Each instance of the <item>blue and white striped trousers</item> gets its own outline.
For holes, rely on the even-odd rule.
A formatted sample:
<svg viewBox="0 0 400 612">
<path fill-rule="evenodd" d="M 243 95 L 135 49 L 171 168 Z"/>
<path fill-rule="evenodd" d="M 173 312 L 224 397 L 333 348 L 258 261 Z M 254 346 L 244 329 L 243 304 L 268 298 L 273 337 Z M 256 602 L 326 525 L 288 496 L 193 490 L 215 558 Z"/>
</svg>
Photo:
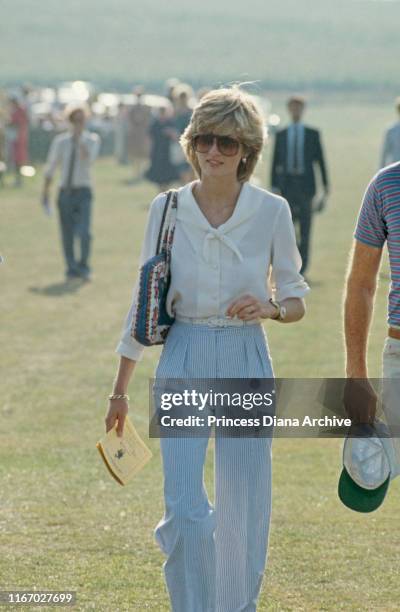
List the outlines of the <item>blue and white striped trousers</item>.
<svg viewBox="0 0 400 612">
<path fill-rule="evenodd" d="M 164 438 L 160 440 L 164 474 L 165 513 L 155 530 L 156 539 L 167 558 L 163 566 L 173 612 L 254 612 L 264 572 L 268 542 L 271 505 L 271 438 L 237 438 L 217 436 L 215 440 L 215 503 L 211 505 L 203 482 L 203 471 L 208 441 L 207 437 L 186 437 Z M 156 370 L 156 379 L 179 378 L 273 378 L 272 366 L 263 327 L 258 323 L 237 327 L 213 327 L 203 324 L 188 323 L 177 320 L 170 330 Z"/>
</svg>

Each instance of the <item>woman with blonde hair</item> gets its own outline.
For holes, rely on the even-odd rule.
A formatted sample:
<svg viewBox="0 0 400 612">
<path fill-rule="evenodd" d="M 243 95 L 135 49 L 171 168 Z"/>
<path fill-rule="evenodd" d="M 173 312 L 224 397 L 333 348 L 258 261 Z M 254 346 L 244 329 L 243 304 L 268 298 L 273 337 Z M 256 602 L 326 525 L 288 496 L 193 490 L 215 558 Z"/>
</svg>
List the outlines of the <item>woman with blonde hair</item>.
<svg viewBox="0 0 400 612">
<path fill-rule="evenodd" d="M 268 319 L 282 323 L 297 322 L 306 313 L 303 298 L 309 289 L 299 271 L 301 265 L 288 203 L 282 198 L 249 183 L 264 144 L 264 119 L 250 95 L 236 86 L 208 92 L 199 102 L 181 139 L 182 149 L 199 178 L 177 190 L 178 204 L 171 256 L 171 281 L 167 298 L 167 312 L 175 318 L 164 345 L 155 375 L 155 396 L 165 380 L 222 379 L 273 379 L 273 371 L 262 321 Z M 166 557 L 164 570 L 173 612 L 250 612 L 255 610 L 265 566 L 271 507 L 271 437 L 215 437 L 215 500 L 210 504 L 203 482 L 203 470 L 209 436 L 188 436 L 184 434 L 160 439 L 164 476 L 165 513 L 155 529 L 156 539 Z M 121 358 L 106 418 L 106 430 L 115 427 L 121 434 L 128 409 L 127 386 L 137 361 L 142 358 L 143 348 L 131 335 L 138 307 L 136 290 L 118 349 Z M 142 263 L 154 255 L 166 194 L 159 194 L 152 203 L 141 256 Z"/>
</svg>

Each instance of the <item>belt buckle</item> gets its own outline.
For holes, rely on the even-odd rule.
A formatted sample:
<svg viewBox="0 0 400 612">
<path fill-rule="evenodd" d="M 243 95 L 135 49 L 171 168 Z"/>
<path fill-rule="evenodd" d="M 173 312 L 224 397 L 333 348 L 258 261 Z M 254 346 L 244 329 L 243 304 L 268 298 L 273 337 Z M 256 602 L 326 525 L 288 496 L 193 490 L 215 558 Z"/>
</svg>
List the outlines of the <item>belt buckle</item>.
<svg viewBox="0 0 400 612">
<path fill-rule="evenodd" d="M 213 317 L 211 318 L 210 318 L 208 322 L 207 321 L 208 326 L 213 327 L 222 326 L 220 327 L 224 327 L 228 324 L 227 323 L 223 318 L 217 317 Z"/>
</svg>

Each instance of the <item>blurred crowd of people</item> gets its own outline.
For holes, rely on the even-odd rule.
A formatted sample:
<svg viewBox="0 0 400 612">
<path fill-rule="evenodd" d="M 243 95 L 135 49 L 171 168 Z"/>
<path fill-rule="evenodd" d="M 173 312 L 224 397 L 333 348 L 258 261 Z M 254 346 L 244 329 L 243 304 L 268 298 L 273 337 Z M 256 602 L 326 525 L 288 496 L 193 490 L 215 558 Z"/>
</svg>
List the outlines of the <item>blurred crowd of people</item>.
<svg viewBox="0 0 400 612">
<path fill-rule="evenodd" d="M 163 191 L 173 182 L 187 183 L 194 178 L 192 169 L 185 157 L 179 141 L 180 137 L 189 123 L 195 103 L 207 90 L 194 93 L 191 86 L 174 79 L 167 82 L 164 96 L 147 94 L 142 86 L 136 86 L 131 95 L 101 94 L 93 96 L 87 83 L 77 82 L 62 87 L 62 96 L 58 95 L 49 106 L 49 95 L 46 104 L 34 90 L 23 89 L 3 96 L 1 104 L 2 172 L 11 171 L 15 174 L 15 186 L 21 186 L 23 176 L 34 176 L 35 168 L 30 164 L 46 160 L 43 172 L 44 179 L 41 200 L 45 213 L 51 215 L 53 210 L 51 188 L 55 175 L 59 173 L 57 190 L 54 200 L 58 213 L 67 280 L 76 278 L 88 281 L 91 277 L 90 257 L 92 236 L 91 225 L 93 194 L 92 166 L 107 141 L 112 137 L 112 148 L 106 148 L 105 153 L 115 155 L 116 162 L 127 167 L 126 183 L 133 184 L 147 179 Z M 43 158 L 35 159 L 29 144 L 29 134 L 34 142 L 44 133 L 49 137 Z"/>
<path fill-rule="evenodd" d="M 0 184 L 3 184 L 4 178 L 7 168 L 11 168 L 15 176 L 15 186 L 21 185 L 21 168 L 27 163 L 28 159 L 29 123 L 29 116 L 27 106 L 23 97 L 24 89 L 19 97 L 13 94 L 7 96 L 1 92 L 0 99 Z"/>
<path fill-rule="evenodd" d="M 185 158 L 178 140 L 189 122 L 195 104 L 208 90 L 204 88 L 195 93 L 192 87 L 175 79 L 169 79 L 166 84 L 166 94 L 164 98 L 158 100 L 157 106 L 148 104 L 146 95 L 142 87 L 135 88 L 134 93 L 135 99 L 133 105 L 119 104 L 115 130 L 115 152 L 118 162 L 132 167 L 132 176 L 129 182 L 136 183 L 144 178 L 156 184 L 160 190 L 165 190 L 172 182 L 186 183 L 193 178 L 191 168 Z"/>
<path fill-rule="evenodd" d="M 67 82 L 54 89 L 23 86 L 10 92 L 0 91 L 0 182 L 4 184 L 5 172 L 14 175 L 14 186 L 21 186 L 22 177 L 34 174 L 34 164 L 45 161 L 53 137 L 67 130 L 69 126 L 65 118 L 65 109 L 71 104 L 85 104 L 90 111 L 87 123 L 88 130 L 98 133 L 101 138 L 101 155 L 114 155 L 118 163 L 131 167 L 126 182 L 133 184 L 145 177 L 162 188 L 177 180 L 186 182 L 191 176 L 191 170 L 184 157 L 178 142 L 179 138 L 189 121 L 194 104 L 208 89 L 195 92 L 191 86 L 174 78 L 165 83 L 163 96 L 146 92 L 142 86 L 136 86 L 131 93 L 124 94 L 97 92 L 91 84 L 83 81 Z"/>
<path fill-rule="evenodd" d="M 76 212 L 74 219 L 64 219 L 63 235 L 68 235 L 66 257 L 68 261 L 67 275 L 74 275 L 78 266 L 71 256 L 71 237 L 78 232 L 88 252 L 92 182 L 90 176 L 90 166 L 98 155 L 113 155 L 118 164 L 126 167 L 125 184 L 133 185 L 145 180 L 152 182 L 158 191 L 164 191 L 174 184 L 187 184 L 195 178 L 179 141 L 189 123 L 194 106 L 210 89 L 204 88 L 195 92 L 191 85 L 172 78 L 165 82 L 163 95 L 146 92 L 143 86 L 136 85 L 128 94 L 98 93 L 90 82 L 79 81 L 62 83 L 57 89 L 24 87 L 7 93 L 0 91 L 0 187 L 4 185 L 6 173 L 14 179 L 14 186 L 21 186 L 23 177 L 33 176 L 35 172 L 34 164 L 48 160 L 44 172 L 47 182 L 42 199 L 44 209 L 48 211 L 50 181 L 57 167 L 61 167 L 60 202 L 72 201 L 65 207 Z M 277 130 L 280 118 L 270 113 L 268 99 L 258 97 L 258 102 L 265 112 L 265 131 L 276 135 L 273 146 L 270 182 L 270 189 L 286 198 L 290 205 L 305 274 L 308 264 L 313 213 L 324 210 L 329 191 L 328 173 L 319 131 L 303 123 L 306 99 L 295 94 L 288 99 L 289 122 L 286 128 Z M 399 119 L 385 132 L 380 162 L 381 168 L 400 159 L 400 99 L 396 99 L 396 109 Z M 80 263 L 86 277 L 90 274 L 86 255 Z M 82 125 L 75 125 L 75 118 L 82 115 Z M 76 223 L 79 230 L 72 230 Z"/>
</svg>

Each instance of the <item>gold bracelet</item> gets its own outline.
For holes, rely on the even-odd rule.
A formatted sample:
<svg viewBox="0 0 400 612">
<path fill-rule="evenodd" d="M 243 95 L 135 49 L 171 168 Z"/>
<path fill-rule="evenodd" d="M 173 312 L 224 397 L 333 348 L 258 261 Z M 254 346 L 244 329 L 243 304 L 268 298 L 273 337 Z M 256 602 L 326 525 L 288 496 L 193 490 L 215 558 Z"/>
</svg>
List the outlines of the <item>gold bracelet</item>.
<svg viewBox="0 0 400 612">
<path fill-rule="evenodd" d="M 121 399 L 129 401 L 130 398 L 129 397 L 127 394 L 110 394 L 108 397 L 109 400 L 114 400 Z"/>
</svg>

